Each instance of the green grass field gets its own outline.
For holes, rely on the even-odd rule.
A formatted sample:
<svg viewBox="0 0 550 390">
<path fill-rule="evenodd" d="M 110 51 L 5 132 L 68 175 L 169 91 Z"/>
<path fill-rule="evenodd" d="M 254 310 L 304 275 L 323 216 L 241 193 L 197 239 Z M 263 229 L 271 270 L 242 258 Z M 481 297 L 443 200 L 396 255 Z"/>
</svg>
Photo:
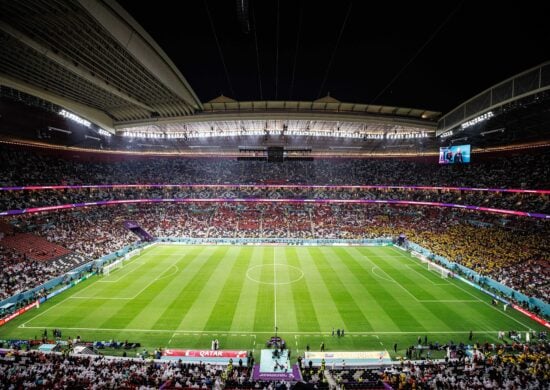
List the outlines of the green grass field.
<svg viewBox="0 0 550 390">
<path fill-rule="evenodd" d="M 154 246 L 108 275 L 93 277 L 0 328 L 0 339 L 41 337 L 44 328 L 62 330 L 64 338 L 80 335 L 83 340 L 127 340 L 140 343 L 147 348 L 165 347 L 210 349 L 211 339 L 218 338 L 221 349 L 245 349 L 259 351 L 276 328 L 293 350 L 303 351 L 307 343 L 315 351 L 324 340 L 327 350 L 389 350 L 393 356 L 393 344 L 398 342 L 398 356 L 419 337 L 427 336 L 429 341 L 468 341 L 469 331 L 473 331 L 475 342 L 496 341 L 497 331 L 541 329 L 539 325 L 514 310 L 492 306 L 488 296 L 459 281 L 443 278 L 409 255 L 393 247 L 301 247 L 261 246 Z M 345 329 L 345 337 L 331 337 L 332 327 Z"/>
</svg>

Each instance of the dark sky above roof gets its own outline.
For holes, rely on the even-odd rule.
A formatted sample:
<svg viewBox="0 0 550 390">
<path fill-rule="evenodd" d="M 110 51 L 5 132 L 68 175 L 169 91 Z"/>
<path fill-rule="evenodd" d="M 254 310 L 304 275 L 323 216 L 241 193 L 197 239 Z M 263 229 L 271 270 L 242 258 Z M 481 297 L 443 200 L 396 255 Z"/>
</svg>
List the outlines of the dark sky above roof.
<svg viewBox="0 0 550 390">
<path fill-rule="evenodd" d="M 543 1 L 504 2 L 488 1 L 434 1 L 407 2 L 344 0 L 322 1 L 306 0 L 218 0 L 173 1 L 165 0 L 150 2 L 119 0 L 121 4 L 153 38 L 174 62 L 203 102 L 222 94 L 241 100 L 313 100 L 329 93 L 340 101 L 420 108 L 446 112 L 483 90 L 507 78 L 550 59 L 550 25 Z M 248 3 L 248 10 L 239 17 L 238 7 Z"/>
</svg>

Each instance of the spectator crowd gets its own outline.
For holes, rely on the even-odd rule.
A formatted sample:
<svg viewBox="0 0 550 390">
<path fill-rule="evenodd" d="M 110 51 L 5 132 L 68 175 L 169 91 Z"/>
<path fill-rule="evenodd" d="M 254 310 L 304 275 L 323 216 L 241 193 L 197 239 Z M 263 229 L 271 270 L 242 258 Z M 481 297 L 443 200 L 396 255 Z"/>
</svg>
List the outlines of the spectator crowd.
<svg viewBox="0 0 550 390">
<path fill-rule="evenodd" d="M 348 159 L 316 159 L 312 161 L 296 161 L 280 164 L 267 164 L 261 161 L 239 161 L 232 159 L 132 156 L 125 158 L 115 155 L 85 153 L 81 156 L 67 153 L 64 158 L 40 154 L 31 149 L 0 146 L 0 186 L 79 184 L 235 184 L 280 183 L 332 185 L 421 185 L 498 188 L 550 189 L 550 149 L 527 151 L 521 153 L 492 156 L 474 155 L 472 164 L 438 166 L 436 159 L 394 158 Z"/>
<path fill-rule="evenodd" d="M 22 190 L 0 191 L 0 211 L 43 206 L 49 206 L 97 201 L 149 199 L 248 199 L 252 198 L 273 199 L 336 199 L 340 200 L 361 199 L 370 199 L 435 202 L 469 205 L 550 214 L 550 195 L 534 193 L 500 192 L 469 190 L 433 190 L 410 188 L 361 188 L 327 187 L 323 188 L 273 185 L 262 187 L 247 185 L 218 186 L 214 185 L 204 186 L 198 185 L 168 186 L 162 187 L 145 185 L 138 187 L 114 188 L 101 188 Z"/>
<path fill-rule="evenodd" d="M 0 356 L 0 382 L 5 389 L 31 388 L 47 388 L 56 389 L 75 388 L 98 389 L 130 388 L 141 389 L 149 388 L 166 389 L 182 388 L 193 389 L 222 389 L 227 388 L 254 389 L 290 389 L 291 382 L 271 382 L 254 381 L 251 368 L 238 365 L 221 366 L 207 363 L 191 364 L 178 361 L 147 360 L 143 359 L 77 355 L 56 353 L 9 351 L 4 350 Z M 428 360 L 402 360 L 400 364 L 384 365 L 377 367 L 315 367 L 300 363 L 304 383 L 315 389 L 383 389 L 389 386 L 394 389 L 547 389 L 550 385 L 550 345 L 546 340 L 526 344 L 512 343 L 476 345 L 472 354 L 450 359 Z"/>
<path fill-rule="evenodd" d="M 547 341 L 542 343 L 488 345 L 488 348 L 479 348 L 474 356 L 457 359 L 434 360 L 406 361 L 401 364 L 377 369 L 344 369 L 331 371 L 331 375 L 335 377 L 340 388 L 373 388 L 372 384 L 378 379 L 396 389 L 509 389 L 547 389 L 550 385 L 550 346 Z"/>
<path fill-rule="evenodd" d="M 188 364 L 179 362 L 134 359 L 112 358 L 36 352 L 10 352 L 0 359 L 0 382 L 3 389 L 33 388 L 50 389 L 165 389 L 185 388 L 189 389 L 264 388 L 267 384 L 252 381 L 249 368 L 236 366 L 230 369 L 224 366 L 205 364 Z"/>
</svg>

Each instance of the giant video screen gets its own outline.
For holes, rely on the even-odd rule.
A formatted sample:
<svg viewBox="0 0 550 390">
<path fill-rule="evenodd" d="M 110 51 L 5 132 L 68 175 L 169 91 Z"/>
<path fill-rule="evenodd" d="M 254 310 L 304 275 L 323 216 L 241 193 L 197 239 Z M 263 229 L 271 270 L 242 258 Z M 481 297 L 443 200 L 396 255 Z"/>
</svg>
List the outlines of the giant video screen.
<svg viewBox="0 0 550 390">
<path fill-rule="evenodd" d="M 439 164 L 461 164 L 470 162 L 470 149 L 471 145 L 456 145 L 454 146 L 444 147 L 440 147 L 439 158 Z"/>
</svg>

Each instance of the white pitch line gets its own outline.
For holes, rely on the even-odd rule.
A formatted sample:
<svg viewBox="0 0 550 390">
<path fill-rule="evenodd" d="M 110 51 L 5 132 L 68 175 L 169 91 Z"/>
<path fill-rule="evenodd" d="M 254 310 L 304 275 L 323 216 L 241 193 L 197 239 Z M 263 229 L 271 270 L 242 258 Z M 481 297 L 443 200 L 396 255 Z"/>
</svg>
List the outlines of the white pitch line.
<svg viewBox="0 0 550 390">
<path fill-rule="evenodd" d="M 92 299 L 115 300 L 132 300 L 136 298 L 143 292 L 151 285 L 155 282 L 159 280 L 163 279 L 172 275 L 172 274 L 164 276 L 163 275 L 174 267 L 179 271 L 179 267 L 177 266 L 177 262 L 173 264 L 168 268 L 167 268 L 148 284 L 132 297 L 104 297 L 106 298 L 98 297 L 91 297 L 73 296 L 68 298 L 81 299 Z"/>
<path fill-rule="evenodd" d="M 154 279 L 143 288 L 131 298 L 132 300 L 136 298 L 142 293 L 151 285 L 159 280 L 165 277 L 162 277 L 163 273 L 164 274 L 177 264 L 177 261 L 176 263 L 171 265 L 170 267 L 166 269 L 161 273 Z"/>
<path fill-rule="evenodd" d="M 73 297 L 68 297 L 68 299 L 80 299 L 95 300 L 93 299 L 102 300 L 130 300 L 134 298 L 128 298 L 110 297 L 99 297 L 75 296 L 71 296 Z"/>
<path fill-rule="evenodd" d="M 211 335 L 222 332 L 220 331 L 208 331 L 186 330 L 160 329 L 140 329 L 118 328 L 99 328 L 77 327 L 53 326 L 47 326 L 51 328 L 56 327 L 66 330 L 101 331 L 119 332 L 158 333 L 163 333 L 182 334 L 187 335 L 191 334 L 196 335 Z M 418 334 L 418 331 L 390 331 L 354 332 L 346 331 L 346 335 L 361 335 L 365 337 L 369 336 L 376 337 L 380 335 Z M 311 332 L 287 332 L 277 332 L 283 334 L 295 335 L 297 337 L 306 335 L 317 336 L 330 335 L 331 332 L 323 332 L 311 334 Z M 469 331 L 432 331 L 420 332 L 427 334 L 468 334 L 471 332 Z M 235 332 L 233 333 L 249 335 L 256 338 L 258 334 L 272 334 L 272 331 L 261 331 L 257 332 Z M 484 334 L 496 333 L 500 330 L 472 330 L 473 333 Z M 26 329 L 44 329 L 44 326 L 25 326 Z M 222 336 L 227 336 L 227 333 L 223 333 Z M 19 327 L 23 327 L 21 324 Z"/>
<path fill-rule="evenodd" d="M 414 272 L 419 276 L 436 286 L 449 285 L 449 282 L 446 281 L 445 283 L 437 283 L 425 276 L 421 274 L 421 273 L 414 269 L 414 266 L 409 264 L 405 264 L 405 266 Z M 418 265 L 417 263 L 416 265 Z"/>
<path fill-rule="evenodd" d="M 526 328 L 525 330 L 527 330 L 531 329 L 530 327 L 526 325 L 522 322 L 518 320 L 506 313 L 502 312 L 492 305 L 491 305 L 465 289 L 458 285 L 458 283 L 463 283 L 460 281 L 455 281 L 455 283 L 449 282 L 449 284 L 454 286 L 459 289 L 476 299 L 476 301 L 480 302 L 492 308 L 498 312 L 506 316 Z M 413 261 L 413 260 L 409 258 L 394 247 L 392 247 L 396 252 L 405 257 L 411 261 Z"/>
<path fill-rule="evenodd" d="M 373 266 L 371 269 L 372 274 L 383 280 L 385 280 L 389 282 L 394 282 L 393 280 L 383 276 L 376 273 L 376 269 L 380 267 L 377 266 Z"/>
<path fill-rule="evenodd" d="M 404 254 L 404 253 L 393 246 L 390 248 L 392 249 L 400 256 L 405 258 L 414 264 L 418 265 L 420 264 L 422 264 L 417 261 L 413 260 L 411 256 L 408 256 Z M 461 288 L 460 287 L 448 280 L 445 280 L 446 283 L 445 284 L 459 288 Z M 478 301 L 480 299 L 476 297 L 475 297 Z"/>
<path fill-rule="evenodd" d="M 117 275 L 120 275 L 116 280 L 101 280 L 97 283 L 115 283 L 119 281 L 138 269 L 144 265 L 149 263 L 150 259 L 148 258 L 149 254 L 149 249 L 148 249 L 142 253 L 123 263 L 124 265 L 120 268 L 114 270 L 119 270 L 119 273 Z M 176 258 L 180 259 L 179 254 L 171 254 L 166 259 Z M 137 267 L 133 268 L 129 271 L 121 275 L 120 274 L 120 272 L 124 271 L 133 266 L 134 265 L 138 265 Z M 111 276 L 109 275 L 105 275 L 104 278 Z"/>
<path fill-rule="evenodd" d="M 161 275 L 165 273 L 168 270 L 172 269 L 174 266 L 176 269 L 177 270 L 173 273 L 175 274 L 180 271 L 179 267 L 177 266 L 177 262 L 163 272 Z M 171 274 L 160 277 L 160 276 L 155 280 L 160 280 L 172 276 L 172 274 Z"/>
<path fill-rule="evenodd" d="M 118 277 L 117 279 L 113 280 L 103 280 L 98 282 L 107 283 L 115 283 L 119 281 L 123 278 L 124 278 L 131 273 L 138 269 L 146 263 L 147 262 L 142 261 L 141 263 L 135 262 L 136 263 L 133 262 L 122 268 L 127 268 L 131 266 L 131 265 L 138 264 L 138 267 L 136 267 L 132 269 L 124 274 Z"/>
<path fill-rule="evenodd" d="M 413 270 L 415 272 L 420 276 L 429 281 L 433 284 L 436 285 L 443 285 L 452 284 L 448 281 L 444 279 L 443 279 L 445 283 L 436 283 L 423 275 L 417 271 L 413 269 L 412 265 L 406 264 L 406 266 Z M 415 265 L 420 265 L 422 264 L 417 261 L 413 260 L 411 257 L 406 255 L 392 246 L 391 248 L 400 256 L 406 259 L 411 262 Z"/>
<path fill-rule="evenodd" d="M 169 345 L 171 343 L 173 339 L 176 335 L 176 333 L 173 333 L 173 334 L 168 343 Z"/>
<path fill-rule="evenodd" d="M 502 312 L 496 307 L 484 301 L 478 297 L 461 287 L 456 284 L 457 283 L 463 283 L 460 281 L 456 281 L 456 283 L 453 283 L 455 286 L 465 292 L 479 301 L 492 308 L 501 314 L 502 314 L 513 320 L 519 324 L 525 327 L 524 331 L 525 330 L 530 330 L 531 328 L 508 314 L 504 312 Z"/>
<path fill-rule="evenodd" d="M 484 303 L 483 301 L 479 300 L 419 300 L 419 302 L 424 303 Z"/>
<path fill-rule="evenodd" d="M 458 285 L 458 283 L 463 283 L 460 281 L 455 281 L 454 283 L 450 282 L 449 283 L 449 284 L 454 286 L 459 289 L 476 299 L 476 302 L 480 302 L 492 308 L 498 312 L 508 317 L 526 328 L 525 330 L 531 329 L 530 328 L 530 327 L 506 313 L 502 312 L 495 307 L 491 305 L 465 289 Z M 399 251 L 394 247 L 392 247 L 396 252 L 405 257 L 411 261 L 414 261 Z"/>
<path fill-rule="evenodd" d="M 277 332 L 277 281 L 276 274 L 275 253 L 275 248 L 273 251 L 273 260 L 274 280 L 274 328 L 276 334 Z"/>
<path fill-rule="evenodd" d="M 179 268 L 176 265 L 181 258 L 178 257 L 178 261 L 168 268 L 166 269 L 134 296 L 129 298 L 124 298 L 110 297 L 106 298 L 98 297 L 83 297 L 79 295 L 70 296 L 50 307 L 43 312 L 35 316 L 22 325 L 25 325 L 46 313 L 62 303 L 70 299 L 91 299 L 114 300 L 133 300 L 139 295 L 148 287 L 153 283 L 161 278 L 164 273 L 169 270 L 175 265 L 179 272 Z M 97 282 L 102 282 L 98 280 L 96 280 L 91 282 L 91 284 L 76 293 L 79 294 L 91 287 Z M 144 262 L 140 264 L 140 266 L 146 263 Z M 125 274 L 123 277 L 128 274 Z"/>
<path fill-rule="evenodd" d="M 40 317 L 54 308 L 63 303 L 69 299 L 73 297 L 71 296 L 62 300 L 56 304 L 48 308 L 44 311 L 38 314 L 27 321 L 22 325 L 24 325 L 28 324 L 30 322 L 35 320 L 35 319 Z M 79 291 L 79 293 L 80 293 L 93 286 L 95 281 L 92 281 L 88 286 Z"/>
<path fill-rule="evenodd" d="M 419 301 L 417 297 L 412 294 L 408 289 L 398 282 L 387 273 L 381 268 L 372 261 L 367 255 L 363 254 L 364 258 L 372 264 L 373 266 L 372 273 L 374 274 L 374 269 L 377 268 L 381 271 L 388 277 L 390 281 L 392 281 L 400 287 L 411 296 L 414 300 L 418 302 Z"/>
</svg>

